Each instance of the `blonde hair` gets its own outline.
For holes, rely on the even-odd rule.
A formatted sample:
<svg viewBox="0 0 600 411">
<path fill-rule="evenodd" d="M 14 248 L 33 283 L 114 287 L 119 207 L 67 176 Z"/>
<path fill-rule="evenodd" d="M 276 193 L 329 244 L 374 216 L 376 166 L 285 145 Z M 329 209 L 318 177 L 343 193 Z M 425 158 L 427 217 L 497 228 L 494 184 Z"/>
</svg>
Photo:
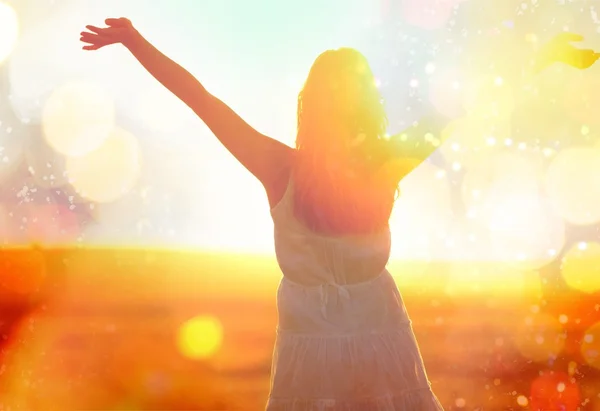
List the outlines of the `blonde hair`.
<svg viewBox="0 0 600 411">
<path fill-rule="evenodd" d="M 389 154 L 388 142 L 385 138 L 388 122 L 382 97 L 367 59 L 357 50 L 347 48 L 326 51 L 318 56 L 311 68 L 306 81 L 298 97 L 296 146 L 298 158 L 294 171 L 294 181 L 296 185 L 295 213 L 314 230 L 340 234 L 375 230 L 387 222 L 393 204 L 395 188 L 380 178 L 378 172 Z"/>
</svg>

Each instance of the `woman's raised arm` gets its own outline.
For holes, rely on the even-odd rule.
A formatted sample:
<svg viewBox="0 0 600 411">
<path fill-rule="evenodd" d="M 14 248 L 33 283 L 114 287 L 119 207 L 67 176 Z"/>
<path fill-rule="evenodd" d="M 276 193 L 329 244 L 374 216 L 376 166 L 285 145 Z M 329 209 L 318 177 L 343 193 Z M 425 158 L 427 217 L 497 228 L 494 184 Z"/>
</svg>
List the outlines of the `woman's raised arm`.
<svg viewBox="0 0 600 411">
<path fill-rule="evenodd" d="M 81 33 L 81 41 L 87 43 L 83 50 L 96 50 L 108 45 L 119 43 L 123 44 L 151 75 L 194 111 L 206 124 L 219 140 L 240 163 L 266 186 L 270 186 L 278 178 L 283 167 L 285 167 L 293 150 L 279 141 L 262 134 L 249 125 L 227 105 L 209 92 L 205 88 L 192 74 L 158 50 L 137 31 L 128 19 L 107 19 L 105 28 L 86 26 L 88 31 Z"/>
<path fill-rule="evenodd" d="M 397 170 L 394 178 L 401 179 L 429 157 L 444 143 L 441 132 L 446 121 L 441 115 L 437 116 L 434 115 L 421 120 L 402 132 L 395 135 L 390 138 L 394 155 L 387 166 L 388 170 Z M 527 83 L 537 74 L 555 63 L 562 63 L 581 70 L 589 68 L 600 58 L 600 54 L 592 49 L 582 49 L 574 47 L 571 43 L 583 41 L 583 37 L 577 34 L 564 32 L 558 35 L 535 51 L 525 68 L 522 81 Z"/>
</svg>

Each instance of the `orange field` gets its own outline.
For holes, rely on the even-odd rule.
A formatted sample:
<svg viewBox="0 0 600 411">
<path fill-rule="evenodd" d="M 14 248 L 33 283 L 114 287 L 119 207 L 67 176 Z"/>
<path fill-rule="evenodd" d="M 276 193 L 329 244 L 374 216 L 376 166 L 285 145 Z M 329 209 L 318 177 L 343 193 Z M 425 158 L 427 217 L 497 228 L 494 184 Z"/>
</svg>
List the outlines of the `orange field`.
<svg viewBox="0 0 600 411">
<path fill-rule="evenodd" d="M 0 329 L 1 335 L 0 410 L 261 410 L 268 393 L 269 369 L 276 322 L 275 292 L 280 275 L 273 257 L 206 254 L 188 252 L 114 249 L 81 249 L 59 250 L 24 249 L 0 251 Z M 469 262 L 432 264 L 423 273 L 405 282 L 402 270 L 411 265 L 398 262 L 390 265 L 406 302 L 434 390 L 447 410 L 600 410 L 600 327 L 600 296 L 569 291 L 550 268 L 529 274 L 541 280 L 541 288 L 477 292 L 465 285 L 451 292 L 449 271 L 470 270 Z M 212 328 L 186 328 L 195 317 L 197 324 L 217 324 Z M 496 272 L 496 265 L 477 263 L 480 269 Z"/>
</svg>

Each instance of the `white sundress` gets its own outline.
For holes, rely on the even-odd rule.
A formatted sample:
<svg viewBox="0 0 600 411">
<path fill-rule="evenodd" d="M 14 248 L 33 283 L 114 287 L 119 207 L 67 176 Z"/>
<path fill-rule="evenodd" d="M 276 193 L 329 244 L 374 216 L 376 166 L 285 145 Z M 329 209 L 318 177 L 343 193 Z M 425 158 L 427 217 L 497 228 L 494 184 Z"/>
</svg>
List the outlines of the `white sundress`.
<svg viewBox="0 0 600 411">
<path fill-rule="evenodd" d="M 391 238 L 389 228 L 377 234 L 361 236 L 327 237 L 314 233 L 293 216 L 291 199 L 293 190 L 290 183 L 282 199 L 271 211 L 275 229 L 275 245 L 277 260 L 284 275 L 277 292 L 278 322 L 277 335 L 273 357 L 270 392 L 266 411 L 444 411 L 442 406 L 432 391 L 403 300 L 393 279 L 386 268 L 390 252 Z"/>
</svg>

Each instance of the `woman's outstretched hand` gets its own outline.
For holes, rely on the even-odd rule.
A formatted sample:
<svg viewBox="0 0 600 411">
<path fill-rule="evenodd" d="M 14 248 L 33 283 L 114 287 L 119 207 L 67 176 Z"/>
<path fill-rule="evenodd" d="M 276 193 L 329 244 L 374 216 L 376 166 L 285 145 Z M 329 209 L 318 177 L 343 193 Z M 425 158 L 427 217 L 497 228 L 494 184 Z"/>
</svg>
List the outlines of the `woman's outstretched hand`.
<svg viewBox="0 0 600 411">
<path fill-rule="evenodd" d="M 107 27 L 101 28 L 89 25 L 85 27 L 88 31 L 82 32 L 80 39 L 82 42 L 87 44 L 82 48 L 85 50 L 97 50 L 108 45 L 120 43 L 125 43 L 132 38 L 136 31 L 135 30 L 131 22 L 125 18 L 111 18 L 104 21 Z"/>
<path fill-rule="evenodd" d="M 551 64 L 555 62 L 560 62 L 579 69 L 586 69 L 590 67 L 600 58 L 600 54 L 591 49 L 581 49 L 577 48 L 571 43 L 575 42 L 579 42 L 583 40 L 583 36 L 572 33 L 565 32 L 557 35 L 547 44 L 543 48 L 541 52 L 542 58 L 546 64 Z"/>
</svg>

